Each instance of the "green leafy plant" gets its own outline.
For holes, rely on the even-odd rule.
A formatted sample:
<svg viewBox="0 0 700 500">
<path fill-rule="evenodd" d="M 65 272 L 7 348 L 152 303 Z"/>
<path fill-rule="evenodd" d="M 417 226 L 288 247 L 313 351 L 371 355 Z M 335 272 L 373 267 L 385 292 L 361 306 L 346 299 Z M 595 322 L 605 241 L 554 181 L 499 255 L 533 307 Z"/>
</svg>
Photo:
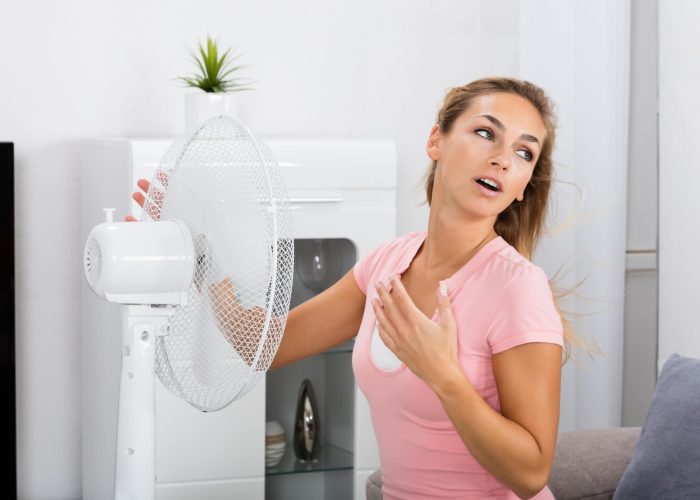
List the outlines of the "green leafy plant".
<svg viewBox="0 0 700 500">
<path fill-rule="evenodd" d="M 191 75 L 176 78 L 186 86 L 199 88 L 206 92 L 228 92 L 248 90 L 253 90 L 250 86 L 251 81 L 247 78 L 232 76 L 244 67 L 240 65 L 232 65 L 239 56 L 233 57 L 230 48 L 220 56 L 216 40 L 207 35 L 206 49 L 200 42 L 197 53 L 189 51 L 191 57 L 197 65 L 199 72 Z"/>
</svg>

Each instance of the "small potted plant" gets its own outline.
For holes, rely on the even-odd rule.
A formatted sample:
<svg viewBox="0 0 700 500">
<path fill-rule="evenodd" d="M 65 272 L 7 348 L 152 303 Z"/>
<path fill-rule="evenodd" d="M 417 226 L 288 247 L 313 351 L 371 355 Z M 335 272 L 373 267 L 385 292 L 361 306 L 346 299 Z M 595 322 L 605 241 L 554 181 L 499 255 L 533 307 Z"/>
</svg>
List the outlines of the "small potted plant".
<svg viewBox="0 0 700 500">
<path fill-rule="evenodd" d="M 242 66 L 232 64 L 239 56 L 233 57 L 230 47 L 220 55 L 217 40 L 207 36 L 206 47 L 199 43 L 198 52 L 190 51 L 190 55 L 197 67 L 197 72 L 187 76 L 178 77 L 179 81 L 187 87 L 200 89 L 196 92 L 188 93 L 186 97 L 186 126 L 188 130 L 200 124 L 207 119 L 216 116 L 223 115 L 236 116 L 238 109 L 238 104 L 234 96 L 235 92 L 247 90 L 252 90 L 249 79 L 237 75 Z"/>
</svg>

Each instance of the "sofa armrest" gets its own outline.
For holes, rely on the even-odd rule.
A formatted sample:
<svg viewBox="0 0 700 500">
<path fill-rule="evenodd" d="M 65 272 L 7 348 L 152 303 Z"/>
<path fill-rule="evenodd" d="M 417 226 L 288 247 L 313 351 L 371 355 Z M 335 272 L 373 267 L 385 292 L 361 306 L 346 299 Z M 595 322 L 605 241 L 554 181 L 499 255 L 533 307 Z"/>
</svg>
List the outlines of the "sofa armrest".
<svg viewBox="0 0 700 500">
<path fill-rule="evenodd" d="M 615 490 L 632 456 L 642 427 L 621 427 L 617 428 L 595 429 L 566 432 L 559 434 L 548 485 L 557 500 L 592 499 L 598 500 L 612 499 Z"/>
<path fill-rule="evenodd" d="M 367 478 L 366 483 L 366 496 L 367 500 L 382 500 L 382 485 L 383 483 L 381 473 L 381 469 L 377 469 Z"/>
</svg>

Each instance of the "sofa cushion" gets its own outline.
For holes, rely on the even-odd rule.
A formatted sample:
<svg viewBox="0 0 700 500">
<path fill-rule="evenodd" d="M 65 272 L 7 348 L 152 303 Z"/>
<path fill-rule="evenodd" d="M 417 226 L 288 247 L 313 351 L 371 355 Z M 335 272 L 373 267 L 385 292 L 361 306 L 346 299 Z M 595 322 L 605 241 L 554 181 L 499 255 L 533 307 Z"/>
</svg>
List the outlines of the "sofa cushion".
<svg viewBox="0 0 700 500">
<path fill-rule="evenodd" d="M 632 458 L 623 475 L 614 496 L 615 500 L 665 498 L 681 499 L 700 498 L 700 359 L 684 357 L 674 353 L 664 364 Z"/>
<path fill-rule="evenodd" d="M 630 461 L 642 427 L 621 427 L 619 428 L 602 428 L 563 432 L 558 435 L 552 468 L 548 482 L 548 486 L 557 500 L 611 500 L 623 473 Z"/>
</svg>

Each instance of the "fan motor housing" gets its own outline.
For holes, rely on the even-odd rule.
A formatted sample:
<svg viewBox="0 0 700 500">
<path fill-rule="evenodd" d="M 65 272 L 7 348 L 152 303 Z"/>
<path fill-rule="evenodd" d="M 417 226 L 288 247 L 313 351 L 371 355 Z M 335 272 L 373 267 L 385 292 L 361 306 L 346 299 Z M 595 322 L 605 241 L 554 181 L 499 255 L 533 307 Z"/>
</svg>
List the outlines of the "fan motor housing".
<svg viewBox="0 0 700 500">
<path fill-rule="evenodd" d="M 151 222 L 105 222 L 94 227 L 87 240 L 84 253 L 84 270 L 89 285 L 98 296 L 112 302 L 130 304 L 186 305 L 188 292 L 192 283 L 194 268 L 194 247 L 191 234 L 186 224 L 178 220 Z"/>
</svg>

